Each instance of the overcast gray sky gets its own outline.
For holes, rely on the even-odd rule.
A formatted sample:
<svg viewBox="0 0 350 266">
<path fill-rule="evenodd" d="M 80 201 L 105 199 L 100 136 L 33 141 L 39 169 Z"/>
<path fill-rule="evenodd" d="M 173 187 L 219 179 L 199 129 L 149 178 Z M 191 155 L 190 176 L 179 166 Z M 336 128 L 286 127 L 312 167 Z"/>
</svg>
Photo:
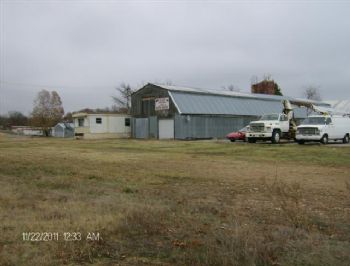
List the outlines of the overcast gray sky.
<svg viewBox="0 0 350 266">
<path fill-rule="evenodd" d="M 0 0 L 1 39 L 0 80 L 0 114 L 12 110 L 18 110 L 27 114 L 31 111 L 35 94 L 42 89 L 56 90 L 61 96 L 66 112 L 88 107 L 94 108 L 112 106 L 111 96 L 116 92 L 114 88 L 124 81 L 136 87 L 148 82 L 165 82 L 170 79 L 174 85 L 219 89 L 224 85 L 233 84 L 244 92 L 250 92 L 250 80 L 253 75 L 260 77 L 268 73 L 280 84 L 285 95 L 301 97 L 306 86 L 319 86 L 323 99 L 350 99 L 350 1 L 131 1 L 12 1 Z"/>
</svg>

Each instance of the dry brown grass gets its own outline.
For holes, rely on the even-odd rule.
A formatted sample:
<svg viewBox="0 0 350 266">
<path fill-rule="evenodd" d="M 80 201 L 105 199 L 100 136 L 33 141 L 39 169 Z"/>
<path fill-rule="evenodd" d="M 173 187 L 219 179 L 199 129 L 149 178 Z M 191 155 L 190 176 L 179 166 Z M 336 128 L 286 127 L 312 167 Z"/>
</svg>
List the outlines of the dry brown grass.
<svg viewBox="0 0 350 266">
<path fill-rule="evenodd" d="M 317 146 L 305 147 L 290 145 L 245 145 L 217 142 L 184 142 L 119 140 L 97 141 L 83 141 L 48 139 L 31 139 L 2 136 L 0 140 L 0 216 L 1 222 L 0 265 L 80 265 L 84 264 L 105 265 L 350 265 L 350 202 L 349 197 L 350 149 Z M 101 241 L 53 242 L 22 242 L 22 232 L 51 232 L 81 232 L 84 236 L 89 232 L 99 232 L 102 237 Z"/>
</svg>

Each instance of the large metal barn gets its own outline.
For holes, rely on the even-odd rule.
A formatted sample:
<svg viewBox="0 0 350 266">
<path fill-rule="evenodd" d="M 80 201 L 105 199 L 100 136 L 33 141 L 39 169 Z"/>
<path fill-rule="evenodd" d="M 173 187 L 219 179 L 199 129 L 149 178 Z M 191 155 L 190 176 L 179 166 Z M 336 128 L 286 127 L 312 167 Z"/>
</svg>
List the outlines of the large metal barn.
<svg viewBox="0 0 350 266">
<path fill-rule="evenodd" d="M 224 138 L 227 133 L 237 130 L 249 124 L 250 121 L 258 119 L 262 115 L 268 113 L 278 113 L 282 111 L 282 99 L 295 99 L 290 97 L 259 94 L 252 94 L 236 92 L 212 90 L 164 85 L 158 85 L 149 83 L 132 94 L 131 100 L 132 104 L 131 112 L 132 116 L 132 138 L 177 139 L 197 139 Z M 295 119 L 304 119 L 307 115 L 307 109 L 295 108 Z M 317 102 L 316 105 L 329 106 L 328 104 Z"/>
</svg>

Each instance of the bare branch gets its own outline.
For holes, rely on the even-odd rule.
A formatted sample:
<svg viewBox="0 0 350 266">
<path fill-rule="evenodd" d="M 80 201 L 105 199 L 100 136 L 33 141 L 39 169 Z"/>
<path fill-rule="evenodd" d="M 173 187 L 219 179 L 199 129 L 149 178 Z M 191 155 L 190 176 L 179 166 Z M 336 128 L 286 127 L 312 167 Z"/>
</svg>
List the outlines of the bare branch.
<svg viewBox="0 0 350 266">
<path fill-rule="evenodd" d="M 124 109 L 126 109 L 128 113 L 129 112 L 131 107 L 131 95 L 134 91 L 129 84 L 123 83 L 121 83 L 119 87 L 116 88 L 118 95 L 116 96 L 112 96 L 112 98 L 114 102 L 119 108 Z"/>
<path fill-rule="evenodd" d="M 306 99 L 314 100 L 317 101 L 321 101 L 322 99 L 319 89 L 319 87 L 313 86 L 309 86 L 305 88 L 304 95 Z"/>
<path fill-rule="evenodd" d="M 229 91 L 240 92 L 240 89 L 234 85 L 232 84 L 230 84 L 226 86 L 222 86 L 223 89 Z"/>
</svg>

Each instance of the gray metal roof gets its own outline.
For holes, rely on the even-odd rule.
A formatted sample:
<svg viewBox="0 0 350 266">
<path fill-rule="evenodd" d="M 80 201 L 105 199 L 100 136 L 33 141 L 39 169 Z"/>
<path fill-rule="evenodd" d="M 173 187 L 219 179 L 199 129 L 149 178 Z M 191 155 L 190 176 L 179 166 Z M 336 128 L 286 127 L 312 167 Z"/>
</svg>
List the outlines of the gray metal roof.
<svg viewBox="0 0 350 266">
<path fill-rule="evenodd" d="M 170 93 L 172 98 L 176 104 L 178 108 L 180 113 L 193 114 L 221 114 L 230 115 L 234 114 L 241 115 L 255 115 L 259 114 L 275 112 L 277 108 L 281 110 L 281 103 L 277 101 L 267 102 L 269 104 L 261 104 L 261 100 L 255 99 L 245 99 L 215 95 L 192 94 L 176 91 L 171 91 Z"/>
<path fill-rule="evenodd" d="M 150 83 L 140 89 L 141 90 L 148 86 L 155 86 L 167 90 L 180 114 L 193 114 L 216 115 L 232 115 L 259 116 L 268 113 L 280 113 L 283 108 L 282 101 L 284 99 L 303 102 L 308 102 L 318 106 L 329 107 L 331 106 L 324 102 L 320 102 L 304 99 L 300 99 L 286 96 L 282 96 L 261 94 L 255 94 L 236 92 L 184 87 L 168 85 L 154 84 Z M 303 118 L 307 116 L 307 112 L 306 108 L 297 108 L 295 105 L 294 113 L 296 118 Z"/>
<path fill-rule="evenodd" d="M 195 114 L 228 115 L 235 115 L 258 116 L 267 113 L 280 113 L 283 108 L 282 102 L 274 100 L 275 101 L 264 100 L 253 98 L 240 98 L 215 95 L 192 94 L 178 91 L 171 91 L 169 93 L 180 114 Z M 295 108 L 295 116 L 298 118 L 306 117 L 306 110 L 301 108 Z"/>
<path fill-rule="evenodd" d="M 305 102 L 313 103 L 313 104 L 321 106 L 328 106 L 330 105 L 324 102 L 323 102 L 306 99 L 297 98 L 286 96 L 273 95 L 263 94 L 255 94 L 238 92 L 232 91 L 220 90 L 216 90 L 197 88 L 193 88 L 177 86 L 167 85 L 151 84 L 149 85 L 154 85 L 170 91 L 177 92 L 191 93 L 209 95 L 217 95 L 238 98 L 244 98 L 255 99 L 275 101 L 281 101 L 285 99 L 298 101 L 296 100 L 299 100 Z"/>
</svg>

